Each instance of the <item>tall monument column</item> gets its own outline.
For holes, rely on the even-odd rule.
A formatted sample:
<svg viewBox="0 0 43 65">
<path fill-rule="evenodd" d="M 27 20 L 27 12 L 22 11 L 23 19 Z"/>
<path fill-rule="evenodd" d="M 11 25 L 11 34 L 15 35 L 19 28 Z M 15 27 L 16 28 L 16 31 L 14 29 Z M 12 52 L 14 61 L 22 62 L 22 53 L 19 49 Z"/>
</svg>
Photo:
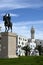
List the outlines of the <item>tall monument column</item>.
<svg viewBox="0 0 43 65">
<path fill-rule="evenodd" d="M 31 32 L 31 39 L 35 39 L 34 38 L 35 31 L 32 25 Z"/>
</svg>

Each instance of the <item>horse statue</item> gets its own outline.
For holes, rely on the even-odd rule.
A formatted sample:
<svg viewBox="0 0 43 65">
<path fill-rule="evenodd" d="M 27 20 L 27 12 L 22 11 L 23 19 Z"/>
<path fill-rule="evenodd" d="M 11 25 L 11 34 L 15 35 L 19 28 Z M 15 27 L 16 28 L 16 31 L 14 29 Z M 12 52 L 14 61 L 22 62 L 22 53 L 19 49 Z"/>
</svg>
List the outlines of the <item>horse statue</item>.
<svg viewBox="0 0 43 65">
<path fill-rule="evenodd" d="M 6 13 L 3 17 L 4 24 L 5 28 L 5 32 L 7 32 L 9 31 L 10 28 L 12 33 L 12 22 L 10 21 L 11 19 L 10 14 L 8 14 L 8 17 Z"/>
</svg>

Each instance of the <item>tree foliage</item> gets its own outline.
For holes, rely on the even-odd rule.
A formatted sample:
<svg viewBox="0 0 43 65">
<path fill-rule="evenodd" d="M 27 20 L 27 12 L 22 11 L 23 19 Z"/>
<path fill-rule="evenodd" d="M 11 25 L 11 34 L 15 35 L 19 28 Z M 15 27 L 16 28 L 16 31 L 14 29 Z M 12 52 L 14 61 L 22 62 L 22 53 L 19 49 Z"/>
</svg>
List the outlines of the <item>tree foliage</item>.
<svg viewBox="0 0 43 65">
<path fill-rule="evenodd" d="M 24 50 L 25 50 L 25 54 L 27 57 L 29 51 L 29 55 L 30 53 L 30 47 L 28 45 L 21 48 Z"/>
<path fill-rule="evenodd" d="M 42 50 L 42 46 L 40 45 L 39 45 L 35 48 L 39 51 L 39 55 L 41 55 Z"/>
</svg>

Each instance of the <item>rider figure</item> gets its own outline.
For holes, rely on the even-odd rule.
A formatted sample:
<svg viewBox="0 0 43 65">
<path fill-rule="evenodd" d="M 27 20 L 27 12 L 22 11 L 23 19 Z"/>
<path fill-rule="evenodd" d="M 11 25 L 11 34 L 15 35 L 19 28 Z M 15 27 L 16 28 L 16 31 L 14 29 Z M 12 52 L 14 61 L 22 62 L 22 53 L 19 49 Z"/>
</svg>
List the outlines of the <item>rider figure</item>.
<svg viewBox="0 0 43 65">
<path fill-rule="evenodd" d="M 10 21 L 11 19 L 10 14 L 8 14 L 7 18 L 8 18 L 9 23 L 10 25 Z"/>
<path fill-rule="evenodd" d="M 3 17 L 3 19 L 5 27 L 5 31 L 7 31 L 7 27 L 8 27 L 8 31 L 10 27 L 11 29 L 11 33 L 12 31 L 12 27 L 11 18 L 10 14 L 5 14 Z"/>
<path fill-rule="evenodd" d="M 6 25 L 8 24 L 6 23 L 7 21 L 7 15 L 6 13 L 3 17 L 3 21 L 6 21 L 6 22 L 3 23 Z"/>
</svg>

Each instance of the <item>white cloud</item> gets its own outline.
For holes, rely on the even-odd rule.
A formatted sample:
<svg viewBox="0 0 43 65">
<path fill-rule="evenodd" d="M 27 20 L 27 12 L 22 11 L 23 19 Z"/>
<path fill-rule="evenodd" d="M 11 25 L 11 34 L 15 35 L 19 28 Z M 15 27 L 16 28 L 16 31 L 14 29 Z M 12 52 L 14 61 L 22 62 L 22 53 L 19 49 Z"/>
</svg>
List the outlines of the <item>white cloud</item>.
<svg viewBox="0 0 43 65">
<path fill-rule="evenodd" d="M 41 0 L 1 0 L 0 3 L 0 9 L 11 9 L 24 8 L 36 8 L 43 7 L 43 1 Z"/>
<path fill-rule="evenodd" d="M 20 15 L 16 14 L 10 13 L 10 16 L 13 16 L 18 17 Z"/>
<path fill-rule="evenodd" d="M 18 17 L 20 15 L 16 14 L 10 13 L 10 16 Z M 3 16 L 7 13 L 2 13 L 1 16 Z"/>
<path fill-rule="evenodd" d="M 30 23 L 29 21 L 27 22 L 23 23 L 25 22 L 21 22 L 17 23 L 19 22 L 15 23 L 14 21 L 13 26 L 13 30 L 11 30 L 19 35 L 26 36 L 28 38 L 30 38 L 30 33 L 31 25 L 30 24 L 38 25 L 43 24 L 43 21 L 39 21 L 33 22 L 31 21 Z M 40 30 L 40 28 L 37 28 L 35 25 L 35 38 L 38 39 L 43 39 L 43 30 Z M 5 31 L 4 22 L 0 20 L 0 26 L 3 28 L 0 30 L 4 32 Z M 41 27 L 41 26 L 40 25 L 40 27 Z"/>
<path fill-rule="evenodd" d="M 17 22 L 13 25 L 19 26 L 23 26 L 26 25 L 24 26 L 28 25 L 33 24 L 31 25 L 43 24 L 43 20 L 39 20 L 41 21 L 25 21 Z"/>
<path fill-rule="evenodd" d="M 35 33 L 35 37 L 36 39 L 40 39 L 43 40 L 43 31 L 39 30 L 38 29 Z"/>
</svg>

